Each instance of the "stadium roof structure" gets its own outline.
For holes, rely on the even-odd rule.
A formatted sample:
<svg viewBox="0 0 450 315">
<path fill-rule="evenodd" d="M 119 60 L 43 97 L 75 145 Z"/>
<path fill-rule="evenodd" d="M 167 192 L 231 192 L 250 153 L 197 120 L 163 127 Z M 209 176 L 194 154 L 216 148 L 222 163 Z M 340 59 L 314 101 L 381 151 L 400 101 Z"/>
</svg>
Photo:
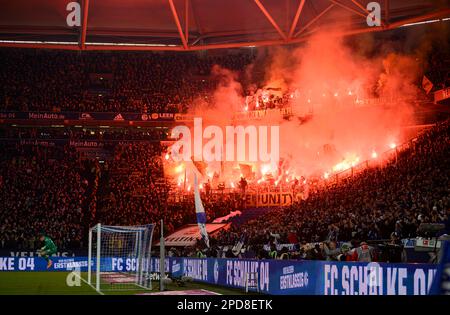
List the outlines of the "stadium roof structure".
<svg viewBox="0 0 450 315">
<path fill-rule="evenodd" d="M 449 20 L 450 10 L 449 0 L 378 0 L 381 16 L 381 25 L 370 27 L 367 22 L 367 16 L 371 11 L 367 9 L 367 4 L 373 0 L 78 0 L 16 0 L 0 2 L 0 47 L 48 48 L 78 50 L 142 50 L 191 51 L 220 48 L 248 47 L 300 43 L 321 29 L 332 30 L 330 36 L 348 35 L 388 30 L 418 23 L 426 23 Z"/>
</svg>

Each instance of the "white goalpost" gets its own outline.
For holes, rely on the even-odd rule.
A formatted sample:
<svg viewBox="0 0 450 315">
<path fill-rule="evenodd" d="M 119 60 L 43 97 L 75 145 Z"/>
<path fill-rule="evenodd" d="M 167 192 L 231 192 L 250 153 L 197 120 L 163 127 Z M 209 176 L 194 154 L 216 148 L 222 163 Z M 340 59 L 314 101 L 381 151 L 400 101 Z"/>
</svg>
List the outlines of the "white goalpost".
<svg viewBox="0 0 450 315">
<path fill-rule="evenodd" d="M 151 273 L 151 253 L 152 237 L 154 228 L 153 224 L 134 226 L 113 226 L 101 225 L 100 223 L 89 229 L 88 244 L 88 277 L 87 282 L 99 292 L 103 291 L 136 290 L 144 289 L 147 290 L 152 290 Z"/>
</svg>

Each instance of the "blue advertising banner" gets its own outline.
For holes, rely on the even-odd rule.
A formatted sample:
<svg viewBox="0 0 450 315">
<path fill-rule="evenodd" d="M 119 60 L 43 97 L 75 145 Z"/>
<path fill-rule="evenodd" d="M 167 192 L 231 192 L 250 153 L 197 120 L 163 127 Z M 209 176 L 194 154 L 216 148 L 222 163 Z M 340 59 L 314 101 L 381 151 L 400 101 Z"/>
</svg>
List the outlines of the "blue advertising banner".
<svg viewBox="0 0 450 315">
<path fill-rule="evenodd" d="M 436 271 L 436 266 L 429 264 L 402 264 L 308 261 L 266 260 L 218 259 L 207 259 L 185 258 L 183 262 L 183 275 L 190 277 L 197 281 L 244 289 L 246 284 L 246 273 L 258 273 L 258 290 L 265 293 L 280 295 L 302 294 L 313 295 L 423 295 L 428 294 Z"/>
<path fill-rule="evenodd" d="M 427 295 L 432 285 L 437 266 L 429 264 L 398 264 L 376 263 L 351 263 L 337 262 L 333 263 L 321 262 L 322 267 L 319 287 L 321 288 L 320 293 L 326 295 Z"/>
<path fill-rule="evenodd" d="M 159 139 L 154 139 L 142 140 L 138 139 L 134 140 L 82 140 L 60 139 L 31 139 L 9 138 L 0 138 L 0 143 L 16 144 L 32 146 L 37 146 L 52 147 L 59 146 L 68 145 L 72 147 L 83 148 L 88 148 L 99 149 L 103 148 L 108 145 L 121 145 L 134 143 L 145 142 L 159 142 Z"/>
<path fill-rule="evenodd" d="M 257 280 L 257 288 L 251 288 L 263 293 L 280 295 L 428 295 L 436 273 L 437 266 L 432 264 L 400 264 L 314 261 L 227 259 L 217 258 L 183 258 L 167 257 L 165 263 L 165 271 L 176 277 L 182 276 L 191 278 L 195 281 L 224 286 L 245 289 L 248 275 Z M 0 257 L 0 271 L 47 271 L 45 259 L 37 257 Z M 48 271 L 70 271 L 75 270 L 83 272 L 87 271 L 87 257 L 53 257 L 54 264 Z M 105 271 L 112 271 L 123 272 L 136 270 L 138 266 L 136 259 L 124 257 L 104 257 L 101 263 Z M 149 271 L 159 271 L 159 258 L 151 258 Z"/>
<path fill-rule="evenodd" d="M 47 267 L 47 262 L 42 258 L 37 256 L 27 257 L 22 257 L 12 256 L 10 257 L 0 257 L 0 272 L 7 271 L 70 271 L 77 270 L 83 272 L 87 272 L 88 268 L 87 257 L 51 257 L 53 264 L 48 270 Z M 137 259 L 126 257 L 106 257 L 101 259 L 102 271 L 119 272 L 128 272 L 136 270 L 138 266 Z M 181 258 L 167 258 L 165 262 L 165 270 L 175 275 L 181 275 Z M 152 257 L 149 266 L 150 271 L 159 271 L 159 266 L 160 262 L 158 258 Z M 91 263 L 92 270 L 95 270 L 94 258 Z"/>
<path fill-rule="evenodd" d="M 84 121 L 88 120 L 107 121 L 171 121 L 175 120 L 175 113 L 130 113 L 108 112 L 27 112 L 5 111 L 0 111 L 0 119 L 7 120 L 45 120 L 49 121 L 62 120 L 75 120 Z"/>
<path fill-rule="evenodd" d="M 37 257 L 0 257 L 0 272 L 7 271 L 43 271 L 47 270 L 47 262 L 43 258 Z M 70 271 L 78 268 L 82 271 L 87 271 L 87 257 L 52 257 L 53 265 L 48 271 Z"/>
<path fill-rule="evenodd" d="M 440 262 L 438 266 L 435 278 L 431 289 L 430 294 L 435 295 L 450 295 L 450 241 L 444 241 L 441 253 Z"/>
</svg>

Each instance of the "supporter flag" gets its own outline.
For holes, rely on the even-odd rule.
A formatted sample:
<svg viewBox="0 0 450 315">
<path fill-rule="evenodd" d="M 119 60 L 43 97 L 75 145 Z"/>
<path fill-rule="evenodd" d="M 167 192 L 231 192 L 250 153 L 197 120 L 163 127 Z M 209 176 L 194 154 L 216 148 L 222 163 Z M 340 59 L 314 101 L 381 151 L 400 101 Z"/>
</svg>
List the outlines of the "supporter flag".
<svg viewBox="0 0 450 315">
<path fill-rule="evenodd" d="M 191 157 L 191 161 L 192 160 L 194 165 L 198 171 L 202 176 L 205 176 L 206 172 L 207 164 L 205 162 L 201 161 L 195 161 L 194 157 Z"/>
<path fill-rule="evenodd" d="M 424 75 L 422 81 L 422 88 L 425 90 L 426 94 L 429 94 L 433 87 L 433 83 Z"/>
<path fill-rule="evenodd" d="M 438 265 L 434 280 L 430 290 L 429 294 L 434 295 L 450 295 L 450 241 L 442 241 L 441 254 L 440 264 Z"/>
<path fill-rule="evenodd" d="M 194 174 L 194 188 L 195 208 L 196 212 L 197 222 L 200 232 L 200 234 L 207 247 L 209 248 L 209 239 L 206 228 L 206 216 L 205 212 L 200 196 L 198 184 L 197 176 L 198 175 Z"/>
</svg>

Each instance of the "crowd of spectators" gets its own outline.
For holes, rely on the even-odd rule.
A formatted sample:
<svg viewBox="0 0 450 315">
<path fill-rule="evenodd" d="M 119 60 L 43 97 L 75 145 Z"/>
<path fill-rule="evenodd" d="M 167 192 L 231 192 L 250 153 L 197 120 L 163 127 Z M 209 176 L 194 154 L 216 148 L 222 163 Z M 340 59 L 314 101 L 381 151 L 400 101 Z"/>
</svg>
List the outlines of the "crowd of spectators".
<svg viewBox="0 0 450 315">
<path fill-rule="evenodd" d="M 160 145 L 156 143 L 138 142 L 140 143 L 117 145 L 115 148 L 114 159 L 105 163 L 101 169 L 103 190 L 98 195 L 98 209 L 99 216 L 105 224 L 118 225 L 125 225 L 146 224 L 163 219 L 167 230 L 165 232 L 169 233 L 184 225 L 196 222 L 193 198 L 188 198 L 172 202 L 168 202 L 170 190 L 170 183 L 165 180 L 161 149 Z M 215 218 L 228 214 L 231 209 L 235 209 L 228 196 L 217 200 L 211 200 L 205 199 L 204 205 L 209 223 Z"/>
<path fill-rule="evenodd" d="M 3 62 L 0 71 L 0 110 L 11 111 L 45 111 L 104 112 L 173 113 L 178 112 L 185 113 L 195 100 L 209 101 L 218 86 L 221 71 L 213 70 L 222 68 L 236 72 L 234 77 L 242 86 L 246 101 L 242 108 L 248 110 L 261 110 L 282 107 L 289 103 L 291 98 L 298 96 L 296 91 L 281 92 L 277 87 L 266 86 L 264 90 L 260 89 L 266 83 L 264 69 L 269 59 L 251 50 L 241 50 L 228 55 L 220 54 L 183 53 L 115 52 L 83 52 L 33 50 L 1 49 L 0 58 Z M 448 85 L 449 77 L 448 52 L 437 45 L 424 61 L 425 72 L 437 89 Z"/>
<path fill-rule="evenodd" d="M 36 238 L 39 233 L 43 232 L 52 237 L 61 250 L 78 249 L 86 245 L 87 228 L 98 222 L 111 225 L 131 225 L 146 224 L 164 219 L 167 234 L 184 225 L 195 222 L 195 212 L 193 208 L 193 199 L 189 198 L 178 202 L 167 203 L 169 188 L 168 182 L 164 181 L 160 142 L 136 141 L 134 142 L 118 143 L 111 147 L 111 159 L 101 161 L 85 156 L 74 147 L 69 145 L 61 146 L 24 145 L 19 143 L 2 144 L 2 157 L 0 163 L 0 200 L 2 207 L 0 214 L 0 249 L 35 250 L 39 245 Z M 228 198 L 212 201 L 204 200 L 208 221 L 227 214 L 233 206 Z"/>
<path fill-rule="evenodd" d="M 164 178 L 161 147 L 158 141 L 167 138 L 167 129 L 139 129 L 123 128 L 104 130 L 97 128 L 4 128 L 0 129 L 0 139 L 136 140 L 124 143 L 118 142 L 106 149 L 111 151 L 110 158 L 103 161 L 82 154 L 76 147 L 68 145 L 44 146 L 3 141 L 0 150 L 0 249 L 36 249 L 36 235 L 42 231 L 51 236 L 61 249 L 85 247 L 86 229 L 96 222 L 114 225 L 137 225 L 164 219 L 167 234 L 186 224 L 196 222 L 192 197 L 168 203 L 170 186 Z M 368 169 L 335 185 L 312 190 L 307 200 L 282 208 L 275 208 L 262 216 L 241 226 L 232 225 L 211 239 L 212 248 L 205 253 L 202 249 L 190 251 L 195 255 L 236 257 L 242 255 L 247 257 L 352 260 L 359 260 L 358 248 L 375 260 L 376 255 L 369 244 L 375 240 L 383 240 L 394 245 L 401 239 L 420 235 L 418 228 L 421 223 L 444 223 L 449 232 L 450 123 L 447 119 L 420 136 L 409 149 L 399 153 L 396 159 L 387 165 Z M 103 53 L 89 52 L 82 54 L 71 52 L 9 49 L 0 51 L 0 59 L 4 61 L 0 70 L 0 110 L 27 111 L 176 112 L 184 112 L 196 97 L 208 98 L 217 83 L 210 75 L 214 64 L 242 73 L 255 57 L 250 53 L 222 56 L 201 56 L 194 54 Z M 240 208 L 240 203 L 231 195 L 224 194 L 221 198 L 203 198 L 208 222 Z M 266 101 L 256 98 L 248 109 L 269 108 L 283 102 L 285 95 Z M 294 250 L 280 249 L 278 244 L 295 244 Z"/>
<path fill-rule="evenodd" d="M 333 243 L 334 249 L 337 243 L 350 242 L 351 246 L 358 248 L 360 243 L 377 240 L 396 241 L 402 238 L 413 238 L 417 236 L 436 236 L 420 234 L 419 227 L 421 223 L 444 223 L 446 232 L 450 232 L 450 120 L 437 125 L 420 136 L 409 149 L 398 153 L 398 157 L 386 166 L 367 169 L 358 175 L 339 182 L 332 187 L 323 188 L 310 195 L 308 199 L 286 208 L 277 208 L 258 218 L 238 227 L 232 227 L 217 236 L 213 243 L 223 246 L 243 242 L 247 245 L 254 246 L 265 244 L 272 247 L 277 244 L 298 244 L 293 256 L 324 258 L 324 244 Z"/>
<path fill-rule="evenodd" d="M 196 53 L 186 54 L 130 53 L 132 52 L 115 53 L 87 52 L 80 55 L 76 52 L 58 51 L 2 49 L 0 53 L 2 64 L 0 71 L 0 106 L 0 110 L 25 111 L 130 112 L 185 112 L 195 98 L 207 98 L 218 82 L 209 75 L 214 64 L 231 70 L 243 72 L 248 64 L 255 60 L 250 51 L 232 55 L 200 56 Z"/>
<path fill-rule="evenodd" d="M 82 239 L 83 207 L 87 195 L 88 181 L 83 176 L 85 169 L 79 159 L 76 151 L 69 147 L 50 147 L 11 145 L 1 144 L 0 171 L 0 202 L 2 210 L 0 214 L 0 248 L 5 248 L 17 250 L 26 249 L 36 249 L 38 245 L 37 236 L 40 231 L 44 231 L 53 237 L 57 245 L 63 248 L 79 247 Z"/>
<path fill-rule="evenodd" d="M 450 66 L 449 49 L 448 45 L 443 44 L 439 43 L 439 45 L 433 45 L 433 49 L 431 50 L 430 54 L 427 59 L 428 65 L 425 74 L 431 81 L 435 85 L 434 89 L 436 90 L 448 87 L 450 86 Z"/>
<path fill-rule="evenodd" d="M 1 148 L 0 173 L 0 199 L 3 209 L 0 213 L 0 248 L 34 249 L 37 233 L 44 231 L 53 237 L 62 249 L 83 247 L 87 227 L 97 222 L 114 225 L 130 225 L 154 222 L 164 218 L 167 234 L 184 225 L 196 222 L 192 196 L 173 202 L 168 202 L 170 185 L 164 178 L 163 156 L 159 142 L 136 141 L 119 143 L 111 147 L 111 157 L 102 163 L 83 154 L 70 146 L 44 146 L 15 143 L 3 144 Z M 422 235 L 417 231 L 421 223 L 444 223 L 448 233 L 449 229 L 450 120 L 447 120 L 426 131 L 407 149 L 399 152 L 397 158 L 386 165 L 367 169 L 356 175 L 310 193 L 309 198 L 289 207 L 275 208 L 258 218 L 239 226 L 231 225 L 229 229 L 220 233 L 211 239 L 212 248 L 207 254 L 217 255 L 217 248 L 225 255 L 232 256 L 241 255 L 231 250 L 241 243 L 247 251 L 244 256 L 265 257 L 284 257 L 310 259 L 325 259 L 329 256 L 335 259 L 343 253 L 337 244 L 358 248 L 362 242 L 371 242 L 377 240 L 388 240 L 395 242 L 402 238 L 411 238 Z M 223 194 L 221 198 L 203 196 L 208 222 L 238 209 L 243 210 L 236 194 Z M 296 244 L 295 250 L 288 251 L 278 248 L 280 244 Z M 335 254 L 329 255 L 325 253 L 329 250 Z M 344 259 L 353 259 L 348 254 Z"/>
<path fill-rule="evenodd" d="M 58 140 L 85 140 L 108 141 L 120 141 L 124 140 L 131 141 L 136 140 L 155 141 L 166 140 L 169 134 L 168 128 L 107 128 L 107 129 L 94 126 L 90 128 L 82 127 L 56 127 L 52 128 L 44 127 L 27 127 L 17 127 L 13 128 L 9 127 L 0 127 L 0 139 L 5 140 L 43 140 L 47 139 Z"/>
</svg>

